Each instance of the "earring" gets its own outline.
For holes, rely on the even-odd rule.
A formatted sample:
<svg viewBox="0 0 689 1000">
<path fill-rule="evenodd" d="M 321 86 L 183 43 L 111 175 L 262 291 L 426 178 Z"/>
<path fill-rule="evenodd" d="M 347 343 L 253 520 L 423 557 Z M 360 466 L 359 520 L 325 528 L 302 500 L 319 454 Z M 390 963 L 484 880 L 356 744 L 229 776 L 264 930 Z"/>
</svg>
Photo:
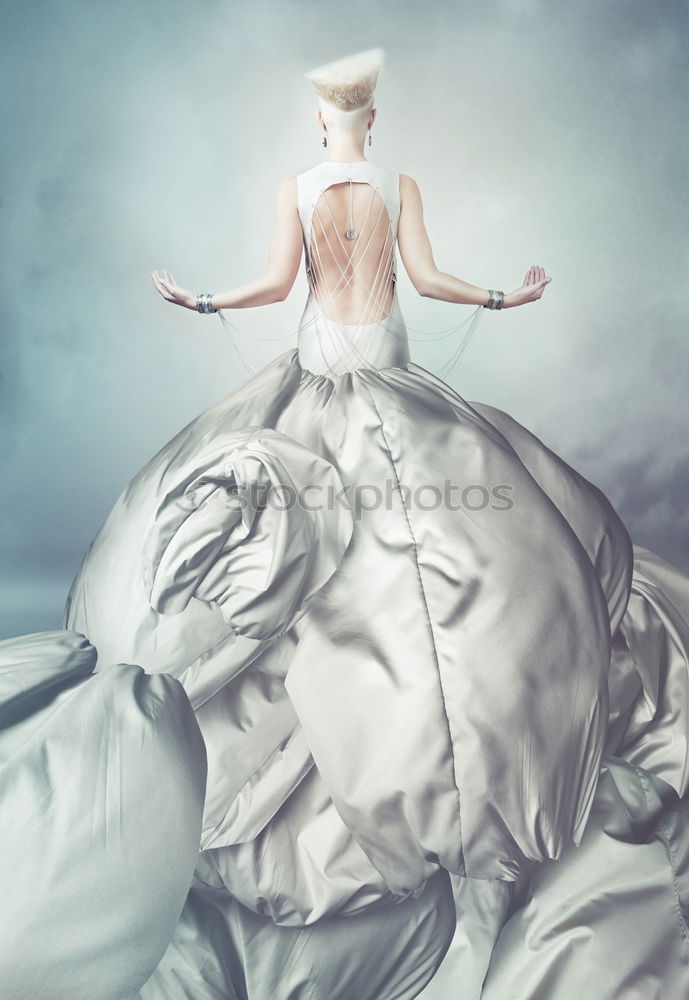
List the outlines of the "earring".
<svg viewBox="0 0 689 1000">
<path fill-rule="evenodd" d="M 370 147 L 372 143 L 372 138 L 370 129 L 369 128 L 368 143 Z"/>
<path fill-rule="evenodd" d="M 327 137 L 324 132 L 324 134 L 322 140 L 322 144 L 325 148 L 327 145 Z"/>
</svg>

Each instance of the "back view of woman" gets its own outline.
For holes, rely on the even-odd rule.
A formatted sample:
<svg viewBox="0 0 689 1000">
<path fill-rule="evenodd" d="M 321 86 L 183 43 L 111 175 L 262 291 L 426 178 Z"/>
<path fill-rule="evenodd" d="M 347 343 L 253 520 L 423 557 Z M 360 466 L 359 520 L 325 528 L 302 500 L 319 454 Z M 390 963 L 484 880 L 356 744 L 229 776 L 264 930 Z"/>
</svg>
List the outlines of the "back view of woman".
<svg viewBox="0 0 689 1000">
<path fill-rule="evenodd" d="M 123 662 L 173 676 L 185 691 L 207 753 L 202 816 L 179 812 L 180 831 L 201 827 L 198 861 L 174 933 L 147 971 L 111 997 L 150 1000 L 404 1000 L 433 995 L 436 970 L 448 999 L 572 1000 L 584 962 L 566 960 L 597 930 L 596 1000 L 618 1000 L 635 971 L 661 986 L 664 1000 L 687 996 L 689 973 L 674 891 L 689 892 L 686 794 L 689 781 L 689 580 L 632 541 L 607 498 L 516 421 L 488 404 L 469 403 L 441 379 L 414 363 L 396 290 L 397 253 L 420 295 L 499 310 L 537 301 L 550 279 L 535 265 L 514 292 L 484 289 L 440 271 L 434 263 L 416 181 L 364 158 L 382 52 L 372 49 L 313 71 L 326 159 L 281 183 L 267 274 L 239 290 L 193 295 L 165 272 L 152 275 L 163 298 L 203 313 L 280 301 L 290 292 L 303 258 L 310 284 L 296 344 L 188 424 L 147 463 L 122 493 L 86 554 L 69 593 L 63 626 L 87 636 L 98 652 L 97 671 Z M 117 736 L 126 703 L 96 750 L 113 812 L 108 849 L 130 859 L 143 849 L 117 809 Z M 94 803 L 61 827 L 92 836 Z M 616 943 L 628 938 L 641 926 L 644 938 L 623 958 Z M 663 949 L 664 968 L 640 967 L 655 946 Z M 623 875 L 623 906 L 615 900 L 616 864 Z M 138 906 L 129 894 L 112 919 Z M 69 982 L 70 957 L 67 953 L 60 974 Z M 77 907 L 60 924 L 80 923 Z"/>
</svg>

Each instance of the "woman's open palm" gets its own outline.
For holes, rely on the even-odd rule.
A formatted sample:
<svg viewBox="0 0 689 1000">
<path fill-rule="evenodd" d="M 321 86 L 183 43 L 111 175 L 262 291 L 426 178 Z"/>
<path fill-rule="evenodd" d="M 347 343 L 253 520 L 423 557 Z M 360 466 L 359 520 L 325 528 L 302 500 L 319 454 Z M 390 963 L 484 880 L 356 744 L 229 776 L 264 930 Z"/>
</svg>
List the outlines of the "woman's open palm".
<svg viewBox="0 0 689 1000">
<path fill-rule="evenodd" d="M 535 301 L 541 298 L 546 286 L 553 279 L 549 276 L 546 277 L 544 268 L 533 264 L 526 272 L 523 286 L 511 293 L 510 294 L 510 305 L 520 305 Z"/>
<path fill-rule="evenodd" d="M 191 308 L 194 297 L 190 291 L 178 285 L 169 271 L 164 270 L 160 273 L 154 270 L 151 275 L 156 288 L 165 299 L 176 304 Z"/>
</svg>

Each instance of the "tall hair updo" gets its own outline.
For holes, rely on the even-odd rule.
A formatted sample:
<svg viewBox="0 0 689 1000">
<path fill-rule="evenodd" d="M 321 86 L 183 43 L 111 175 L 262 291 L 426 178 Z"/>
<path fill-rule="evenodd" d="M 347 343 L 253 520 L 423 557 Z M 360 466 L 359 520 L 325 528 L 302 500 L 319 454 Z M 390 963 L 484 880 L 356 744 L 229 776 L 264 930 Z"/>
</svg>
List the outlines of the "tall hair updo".
<svg viewBox="0 0 689 1000">
<path fill-rule="evenodd" d="M 374 48 L 356 53 L 318 67 L 306 73 L 305 77 L 313 84 L 318 96 L 318 103 L 323 118 L 329 128 L 357 130 L 365 126 L 374 105 L 374 92 L 384 60 L 384 49 Z"/>
</svg>

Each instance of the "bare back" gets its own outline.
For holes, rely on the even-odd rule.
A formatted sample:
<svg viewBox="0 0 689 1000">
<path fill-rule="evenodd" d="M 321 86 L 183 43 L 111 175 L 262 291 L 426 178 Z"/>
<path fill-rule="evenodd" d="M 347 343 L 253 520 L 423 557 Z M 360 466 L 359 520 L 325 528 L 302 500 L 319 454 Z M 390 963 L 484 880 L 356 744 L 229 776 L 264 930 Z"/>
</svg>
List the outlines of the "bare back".
<svg viewBox="0 0 689 1000">
<path fill-rule="evenodd" d="M 368 161 L 345 163 L 325 161 L 298 177 L 298 206 L 303 232 L 309 296 L 300 328 L 299 349 L 303 366 L 312 371 L 333 376 L 362 367 L 404 366 L 409 361 L 406 334 L 396 294 L 396 236 L 399 217 L 399 175 Z"/>
</svg>

